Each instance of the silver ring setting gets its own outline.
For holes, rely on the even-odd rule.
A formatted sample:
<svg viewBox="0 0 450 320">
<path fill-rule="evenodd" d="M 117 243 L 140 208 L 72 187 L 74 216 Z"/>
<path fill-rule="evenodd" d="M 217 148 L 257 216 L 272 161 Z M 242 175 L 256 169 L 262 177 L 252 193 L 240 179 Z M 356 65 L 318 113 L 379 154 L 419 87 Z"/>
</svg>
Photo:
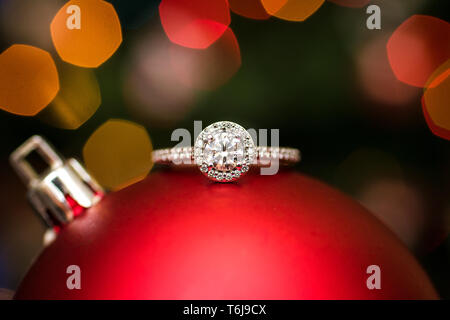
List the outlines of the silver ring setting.
<svg viewBox="0 0 450 320">
<path fill-rule="evenodd" d="M 270 166 L 275 162 L 286 165 L 294 164 L 300 161 L 301 156 L 299 150 L 294 148 L 276 147 L 256 146 L 249 132 L 239 125 L 235 123 L 227 121 L 222 121 L 211 124 L 200 133 L 195 142 L 193 147 L 177 147 L 166 149 L 155 150 L 152 155 L 154 164 L 160 164 L 179 165 L 183 166 L 190 165 L 197 165 L 200 171 L 211 180 L 219 182 L 231 182 L 237 180 L 248 172 L 251 166 L 255 166 L 266 167 Z"/>
</svg>

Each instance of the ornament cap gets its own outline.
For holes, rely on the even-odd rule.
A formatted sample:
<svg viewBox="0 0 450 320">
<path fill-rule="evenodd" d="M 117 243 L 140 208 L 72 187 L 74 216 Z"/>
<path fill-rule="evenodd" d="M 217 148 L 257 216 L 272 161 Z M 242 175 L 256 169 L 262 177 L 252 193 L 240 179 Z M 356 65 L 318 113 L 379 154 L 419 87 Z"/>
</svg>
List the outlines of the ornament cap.
<svg viewBox="0 0 450 320">
<path fill-rule="evenodd" d="M 78 161 L 73 158 L 66 160 L 56 152 L 54 148 L 41 136 L 35 135 L 30 138 L 11 154 L 10 159 L 11 164 L 28 188 L 28 198 L 32 205 L 44 222 L 49 228 L 59 227 L 72 221 L 74 217 L 81 213 L 86 209 L 96 204 L 103 197 L 104 192 L 100 185 L 95 181 Z M 37 172 L 26 158 L 34 151 L 38 153 L 49 167 L 41 173 Z"/>
</svg>

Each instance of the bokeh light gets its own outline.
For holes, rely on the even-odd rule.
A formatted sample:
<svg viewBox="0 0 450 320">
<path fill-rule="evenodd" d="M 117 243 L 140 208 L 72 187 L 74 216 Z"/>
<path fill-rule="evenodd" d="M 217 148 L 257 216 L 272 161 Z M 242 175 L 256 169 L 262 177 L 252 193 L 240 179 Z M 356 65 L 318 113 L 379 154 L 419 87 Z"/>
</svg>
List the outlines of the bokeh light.
<svg viewBox="0 0 450 320">
<path fill-rule="evenodd" d="M 12 300 L 13 296 L 14 296 L 14 292 L 10 290 L 6 289 L 0 288 L 0 300 Z"/>
<path fill-rule="evenodd" d="M 304 21 L 320 8 L 326 0 L 265 0 L 261 0 L 261 2 L 266 11 L 271 15 L 284 20 L 293 21 Z"/>
<path fill-rule="evenodd" d="M 171 45 L 170 50 L 170 57 L 171 63 L 178 80 L 188 87 L 196 89 L 211 90 L 215 89 L 227 82 L 238 70 L 241 65 L 241 58 L 239 46 L 235 36 L 231 29 L 227 29 L 223 35 L 211 46 L 203 50 L 187 48 L 175 45 Z"/>
<path fill-rule="evenodd" d="M 443 64 L 449 58 L 450 48 L 450 24 L 443 20 L 434 17 L 422 15 L 414 15 L 399 26 L 392 35 L 387 44 L 387 51 L 390 63 L 394 73 L 399 80 L 410 85 L 420 87 L 424 87 L 427 81 L 436 68 Z"/>
<path fill-rule="evenodd" d="M 332 2 L 341 6 L 355 8 L 361 8 L 367 5 L 372 1 L 370 0 L 328 0 L 326 1 Z"/>
<path fill-rule="evenodd" d="M 440 74 L 436 75 L 432 81 L 430 81 L 428 86 L 425 90 L 422 100 L 423 112 L 428 125 L 431 131 L 438 136 L 445 139 L 450 140 L 450 65 L 449 60 L 444 64 L 445 68 Z"/>
<path fill-rule="evenodd" d="M 257 20 L 265 20 L 271 17 L 271 15 L 267 13 L 262 4 L 260 0 L 229 0 L 229 5 L 231 10 L 235 13 L 245 17 Z"/>
<path fill-rule="evenodd" d="M 420 190 L 413 185 L 405 182 L 399 179 L 380 179 L 372 182 L 364 187 L 359 193 L 358 198 L 360 202 L 391 229 L 409 248 L 413 249 L 420 240 L 426 220 L 425 201 L 422 196 Z"/>
<path fill-rule="evenodd" d="M 359 51 L 356 58 L 357 66 L 358 81 L 364 92 L 369 98 L 388 108 L 392 106 L 406 106 L 412 101 L 420 96 L 421 89 L 409 86 L 398 80 L 393 73 L 390 67 L 386 52 L 386 45 L 388 37 L 382 34 L 374 37 L 366 43 L 363 46 Z"/>
<path fill-rule="evenodd" d="M 353 196 L 371 212 L 382 221 L 411 248 L 415 248 L 421 238 L 426 219 L 426 210 L 427 204 L 419 185 L 408 180 L 405 170 L 395 156 L 382 150 L 364 147 L 356 150 L 349 154 L 338 167 L 335 173 L 335 181 L 339 188 Z"/>
<path fill-rule="evenodd" d="M 203 49 L 208 47 L 223 35 L 227 29 L 231 21 L 229 7 L 227 0 L 162 0 L 159 9 L 161 23 L 169 39 L 176 44 L 190 48 Z"/>
<path fill-rule="evenodd" d="M 397 159 L 392 155 L 379 149 L 371 148 L 361 148 L 350 153 L 342 163 L 338 167 L 335 173 L 335 181 L 341 189 L 353 195 L 358 195 L 363 188 L 374 181 L 381 179 L 403 179 L 404 175 L 403 169 Z"/>
<path fill-rule="evenodd" d="M 192 107 L 195 97 L 195 90 L 184 85 L 178 80 L 179 76 L 176 74 L 170 59 L 171 53 L 170 48 L 175 45 L 169 41 L 162 30 L 158 29 L 149 31 L 145 36 L 138 40 L 136 46 L 132 48 L 129 60 L 129 64 L 125 65 L 124 94 L 126 103 L 133 115 L 151 125 L 161 127 L 170 126 L 175 122 L 183 118 Z"/>
<path fill-rule="evenodd" d="M 111 57 L 119 47 L 122 41 L 122 35 L 120 22 L 116 12 L 111 4 L 105 1 L 99 0 L 71 0 L 64 5 L 57 13 L 51 24 L 51 35 L 55 47 L 62 60 L 75 65 L 83 67 L 94 68 L 99 66 Z M 80 22 L 79 29 L 73 26 L 67 27 L 71 23 L 76 24 L 76 21 Z M 74 6 L 78 6 L 80 15 L 78 16 Z M 75 20 L 79 16 L 79 20 Z"/>
<path fill-rule="evenodd" d="M 98 83 L 94 72 L 90 69 L 81 68 L 61 62 L 57 64 L 60 81 L 60 89 L 57 95 L 50 105 L 37 115 L 41 120 L 53 126 L 64 129 L 77 129 L 93 115 L 101 104 L 101 95 Z"/>
<path fill-rule="evenodd" d="M 63 0 L 19 0 L 0 0 L 0 30 L 2 37 L 12 43 L 22 43 L 39 47 L 43 49 L 50 50 L 53 46 L 49 30 L 49 26 L 53 18 L 60 8 Z"/>
<path fill-rule="evenodd" d="M 59 82 L 57 70 L 54 62 L 49 53 L 41 49 L 35 47 L 24 45 L 13 45 L 0 54 L 0 108 L 14 114 L 26 116 L 32 116 L 36 114 L 44 108 L 54 99 L 58 92 L 59 88 Z"/>
<path fill-rule="evenodd" d="M 98 128 L 88 139 L 83 149 L 83 158 L 88 171 L 93 175 L 100 184 L 106 188 L 113 190 L 121 189 L 139 181 L 145 178 L 153 166 L 152 159 L 152 146 L 150 138 L 145 128 L 132 122 L 118 119 L 114 119 L 108 121 Z"/>
</svg>

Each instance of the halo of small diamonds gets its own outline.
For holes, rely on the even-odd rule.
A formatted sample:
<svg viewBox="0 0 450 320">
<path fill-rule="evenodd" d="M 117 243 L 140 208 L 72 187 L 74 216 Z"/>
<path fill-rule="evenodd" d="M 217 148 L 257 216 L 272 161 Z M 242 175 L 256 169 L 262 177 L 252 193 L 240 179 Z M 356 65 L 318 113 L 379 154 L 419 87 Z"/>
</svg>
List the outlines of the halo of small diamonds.
<svg viewBox="0 0 450 320">
<path fill-rule="evenodd" d="M 220 182 L 228 182 L 235 181 L 248 171 L 256 156 L 256 149 L 251 136 L 244 128 L 235 123 L 227 121 L 220 121 L 212 124 L 204 129 L 197 138 L 194 147 L 194 160 L 202 173 L 212 180 Z"/>
</svg>

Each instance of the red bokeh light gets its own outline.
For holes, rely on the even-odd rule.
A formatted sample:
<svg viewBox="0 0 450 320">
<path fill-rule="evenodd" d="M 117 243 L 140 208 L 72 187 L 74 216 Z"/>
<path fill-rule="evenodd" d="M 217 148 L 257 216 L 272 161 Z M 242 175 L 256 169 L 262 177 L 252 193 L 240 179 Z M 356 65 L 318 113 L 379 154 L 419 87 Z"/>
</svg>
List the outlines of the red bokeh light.
<svg viewBox="0 0 450 320">
<path fill-rule="evenodd" d="M 220 39 L 208 48 L 204 50 L 185 48 L 173 44 L 170 49 L 170 61 L 178 80 L 184 85 L 190 88 L 204 90 L 213 90 L 227 82 L 238 70 L 241 65 L 241 58 L 239 46 L 236 37 L 231 29 L 227 29 Z"/>
<path fill-rule="evenodd" d="M 389 61 L 394 73 L 399 80 L 413 86 L 424 87 L 427 81 L 433 72 L 449 58 L 450 50 L 450 24 L 443 20 L 434 17 L 422 15 L 414 15 L 398 27 L 389 40 L 387 46 L 387 50 Z"/>
<path fill-rule="evenodd" d="M 227 0 L 162 0 L 159 9 L 161 23 L 169 39 L 176 44 L 191 48 L 202 49 L 206 48 L 220 38 L 227 29 L 231 21 L 228 2 Z"/>
</svg>

